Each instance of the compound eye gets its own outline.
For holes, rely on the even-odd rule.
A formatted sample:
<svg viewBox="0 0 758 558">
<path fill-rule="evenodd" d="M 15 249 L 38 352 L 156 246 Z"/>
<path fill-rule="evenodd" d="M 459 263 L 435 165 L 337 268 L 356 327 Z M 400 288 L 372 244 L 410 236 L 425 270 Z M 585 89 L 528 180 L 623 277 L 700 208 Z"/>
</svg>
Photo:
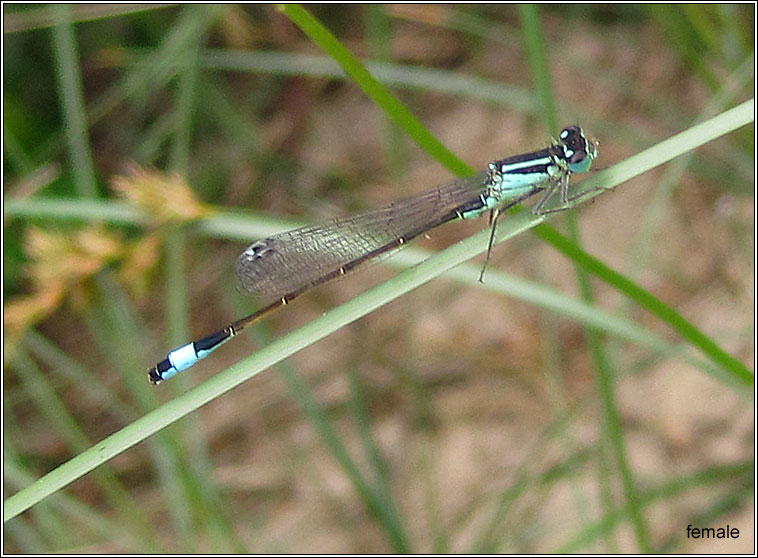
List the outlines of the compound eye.
<svg viewBox="0 0 758 558">
<path fill-rule="evenodd" d="M 564 128 L 559 135 L 560 139 L 565 143 L 576 141 L 578 134 L 578 127 L 574 126 L 569 126 Z"/>
<path fill-rule="evenodd" d="M 570 164 L 577 164 L 582 162 L 586 159 L 587 155 L 585 151 L 580 150 L 576 151 L 575 151 L 569 159 Z"/>
</svg>

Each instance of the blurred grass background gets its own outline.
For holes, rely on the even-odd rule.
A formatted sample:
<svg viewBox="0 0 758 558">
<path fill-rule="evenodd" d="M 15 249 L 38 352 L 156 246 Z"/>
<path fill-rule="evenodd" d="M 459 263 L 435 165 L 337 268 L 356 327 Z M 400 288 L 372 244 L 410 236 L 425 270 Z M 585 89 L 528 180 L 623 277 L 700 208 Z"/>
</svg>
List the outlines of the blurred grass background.
<svg viewBox="0 0 758 558">
<path fill-rule="evenodd" d="M 753 391 L 716 380 L 684 358 L 593 333 L 576 320 L 470 285 L 438 280 L 360 320 L 202 408 L 5 524 L 5 552 L 343 552 L 750 552 L 753 544 Z M 450 180 L 453 163 L 410 140 L 288 17 L 270 6 L 4 6 L 4 340 L 5 498 L 188 387 L 394 273 L 382 264 L 310 293 L 159 390 L 146 384 L 145 370 L 174 346 L 215 330 L 256 307 L 235 292 L 232 263 L 245 244 L 274 230 L 358 211 Z M 600 144 L 599 167 L 605 167 L 750 97 L 754 88 L 753 5 L 567 6 L 531 10 L 512 6 L 310 6 L 309 9 L 450 151 L 477 169 L 497 158 L 542 147 L 556 126 L 579 122 Z M 562 225 L 586 250 L 666 301 L 752 370 L 754 366 L 754 130 L 750 125 L 582 207 Z M 594 303 L 678 345 L 671 331 L 600 284 L 582 284 L 569 261 L 527 233 L 497 248 L 489 267 L 572 297 L 590 287 Z M 487 225 L 483 220 L 444 227 L 416 246 L 437 250 Z M 741 539 L 715 542 L 685 539 L 686 525 L 740 527 Z M 202 225 L 210 215 L 228 227 Z M 549 64 L 536 64 L 542 48 Z"/>
</svg>

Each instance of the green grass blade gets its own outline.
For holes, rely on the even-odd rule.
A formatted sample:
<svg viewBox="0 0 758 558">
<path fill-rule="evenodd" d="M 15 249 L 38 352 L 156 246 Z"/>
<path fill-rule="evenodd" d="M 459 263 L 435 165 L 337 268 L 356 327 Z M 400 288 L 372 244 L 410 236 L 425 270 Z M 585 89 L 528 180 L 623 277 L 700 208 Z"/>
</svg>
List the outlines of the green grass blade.
<svg viewBox="0 0 758 558">
<path fill-rule="evenodd" d="M 525 47 L 531 69 L 531 73 L 540 106 L 540 116 L 546 121 L 547 129 L 553 134 L 557 134 L 558 128 L 556 105 L 553 93 L 554 89 L 551 82 L 548 60 L 539 20 L 538 6 L 531 5 L 519 5 L 518 9 L 522 25 Z"/>
</svg>

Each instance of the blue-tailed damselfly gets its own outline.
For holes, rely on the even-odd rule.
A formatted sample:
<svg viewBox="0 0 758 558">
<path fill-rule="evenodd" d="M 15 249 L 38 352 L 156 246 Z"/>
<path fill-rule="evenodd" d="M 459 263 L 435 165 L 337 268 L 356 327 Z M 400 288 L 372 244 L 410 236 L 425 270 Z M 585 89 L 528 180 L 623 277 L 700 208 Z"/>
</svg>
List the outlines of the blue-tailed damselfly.
<svg viewBox="0 0 758 558">
<path fill-rule="evenodd" d="M 338 218 L 324 224 L 304 227 L 278 234 L 251 244 L 239 257 L 236 264 L 236 274 L 242 290 L 267 302 L 263 308 L 230 324 L 215 333 L 171 351 L 167 357 L 147 371 L 150 382 L 157 384 L 190 367 L 248 326 L 312 288 L 344 275 L 363 264 L 400 247 L 433 228 L 453 220 L 474 218 L 491 211 L 492 232 L 489 246 L 491 250 L 497 219 L 500 213 L 539 192 L 545 192 L 533 210 L 536 215 L 566 209 L 573 200 L 568 194 L 570 174 L 588 171 L 597 155 L 597 147 L 578 126 L 568 126 L 561 131 L 558 141 L 544 149 L 510 157 L 490 163 L 486 171 L 392 203 L 382 208 L 346 218 Z M 545 204 L 556 191 L 560 192 L 560 205 L 546 210 Z"/>
</svg>

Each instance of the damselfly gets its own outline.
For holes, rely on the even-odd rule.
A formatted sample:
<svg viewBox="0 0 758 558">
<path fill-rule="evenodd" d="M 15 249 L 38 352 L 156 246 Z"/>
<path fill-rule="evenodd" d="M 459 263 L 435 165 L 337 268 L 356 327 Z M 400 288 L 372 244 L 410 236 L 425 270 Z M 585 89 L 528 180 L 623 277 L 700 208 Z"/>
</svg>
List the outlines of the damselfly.
<svg viewBox="0 0 758 558">
<path fill-rule="evenodd" d="M 150 382 L 157 384 L 192 366 L 248 326 L 312 288 L 344 275 L 365 263 L 394 250 L 433 228 L 456 219 L 470 219 L 489 212 L 492 229 L 489 248 L 491 249 L 499 213 L 542 191 L 543 196 L 533 209 L 535 215 L 565 210 L 574 199 L 567 194 L 571 174 L 588 171 L 597 155 L 596 143 L 588 140 L 580 126 L 568 126 L 561 131 L 558 141 L 544 149 L 510 157 L 490 163 L 487 170 L 472 177 L 458 180 L 392 203 L 382 208 L 346 218 L 338 218 L 324 224 L 304 227 L 278 234 L 251 244 L 236 261 L 236 274 L 242 290 L 267 302 L 263 308 L 230 324 L 219 331 L 171 351 L 167 357 L 147 371 Z M 556 192 L 560 192 L 560 205 L 546 209 L 545 204 Z"/>
</svg>

